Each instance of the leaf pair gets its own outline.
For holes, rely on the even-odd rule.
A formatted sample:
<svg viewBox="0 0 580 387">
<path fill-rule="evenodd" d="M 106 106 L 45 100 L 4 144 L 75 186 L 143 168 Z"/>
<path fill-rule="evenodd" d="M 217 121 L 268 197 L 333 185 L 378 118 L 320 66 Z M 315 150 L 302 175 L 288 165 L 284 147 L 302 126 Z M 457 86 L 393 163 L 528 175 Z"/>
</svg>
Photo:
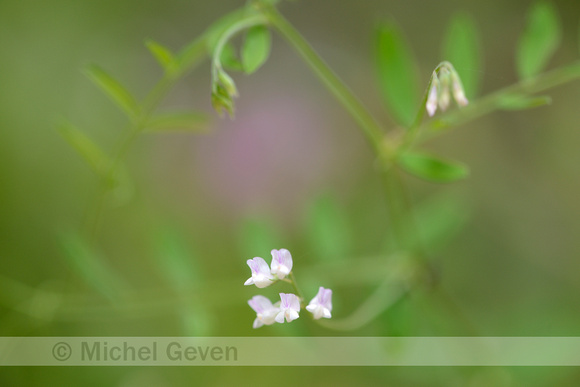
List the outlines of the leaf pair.
<svg viewBox="0 0 580 387">
<path fill-rule="evenodd" d="M 135 97 L 118 81 L 101 68 L 95 65 L 91 65 L 85 70 L 85 74 L 123 111 L 128 115 L 131 120 L 135 122 L 141 119 L 141 108 Z M 187 130 L 198 131 L 206 129 L 207 125 L 207 118 L 203 113 L 190 111 L 157 114 L 148 118 L 146 122 L 140 122 L 137 124 L 143 126 L 144 130 L 152 132 L 157 131 L 180 130 Z M 171 55 L 159 45 L 149 42 L 149 47 L 156 47 L 156 51 L 160 57 L 164 55 L 161 52 Z M 171 63 L 169 57 L 166 57 L 167 63 Z"/>
<path fill-rule="evenodd" d="M 238 96 L 236 85 L 232 78 L 225 72 L 223 68 L 238 71 L 243 71 L 248 75 L 258 70 L 268 58 L 271 48 L 271 38 L 269 30 L 263 25 L 256 25 L 247 29 L 244 41 L 241 48 L 241 62 L 238 58 L 232 43 L 228 42 L 216 45 L 214 56 L 212 63 L 212 72 L 213 76 L 212 85 L 212 104 L 215 110 L 221 114 L 224 110 L 228 112 L 230 116 L 233 116 L 234 110 L 233 98 Z M 221 39 L 228 37 L 233 32 L 226 28 Z M 229 26 L 233 29 L 237 26 Z"/>
<path fill-rule="evenodd" d="M 388 109 L 396 122 L 402 126 L 407 128 L 412 125 L 419 109 L 423 109 L 420 103 L 416 61 L 411 50 L 398 26 L 392 21 L 380 23 L 377 29 L 376 47 L 375 52 L 378 83 Z M 450 24 L 443 43 L 443 60 L 451 62 L 457 71 L 462 81 L 467 97 L 471 98 L 475 95 L 479 80 L 481 58 L 479 36 L 473 19 L 467 15 L 459 13 L 454 16 Z"/>
</svg>

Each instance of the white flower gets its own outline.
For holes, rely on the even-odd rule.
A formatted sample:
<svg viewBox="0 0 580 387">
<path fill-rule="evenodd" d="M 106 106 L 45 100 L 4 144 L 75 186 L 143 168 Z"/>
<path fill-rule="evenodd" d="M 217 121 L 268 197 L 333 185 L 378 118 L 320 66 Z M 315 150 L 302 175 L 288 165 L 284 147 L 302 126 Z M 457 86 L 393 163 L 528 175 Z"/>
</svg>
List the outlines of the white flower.
<svg viewBox="0 0 580 387">
<path fill-rule="evenodd" d="M 285 249 L 275 250 L 275 249 L 271 251 L 272 258 L 271 267 L 271 274 L 276 275 L 279 279 L 283 279 L 291 272 L 293 264 L 292 257 L 289 251 Z"/>
<path fill-rule="evenodd" d="M 444 112 L 449 107 L 451 100 L 451 94 L 459 107 L 463 107 L 467 106 L 469 102 L 466 98 L 462 83 L 458 74 L 451 63 L 447 62 L 443 62 L 440 66 L 437 67 L 432 76 L 431 85 L 429 89 L 426 104 L 426 109 L 430 117 L 434 115 L 438 107 Z"/>
<path fill-rule="evenodd" d="M 263 288 L 268 286 L 274 282 L 274 276 L 270 272 L 270 268 L 264 259 L 259 257 L 255 257 L 255 258 L 248 260 L 247 263 L 250 268 L 252 273 L 252 277 L 247 280 L 243 285 L 250 285 L 255 284 L 259 288 Z"/>
<path fill-rule="evenodd" d="M 448 67 L 442 67 L 439 71 L 440 86 L 438 99 L 440 111 L 445 111 L 449 107 L 451 98 L 449 89 L 450 79 L 450 72 Z"/>
<path fill-rule="evenodd" d="M 261 295 L 257 295 L 248 301 L 249 306 L 257 313 L 257 316 L 253 323 L 253 328 L 255 329 L 260 327 L 264 325 L 271 325 L 275 322 L 275 318 L 280 311 L 279 302 L 273 305 L 269 299 Z"/>
<path fill-rule="evenodd" d="M 452 85 L 453 95 L 455 100 L 460 107 L 464 107 L 464 106 L 468 105 L 468 101 L 465 95 L 462 83 L 456 71 L 453 71 L 451 77 L 452 81 Z"/>
<path fill-rule="evenodd" d="M 438 78 L 436 72 L 433 72 L 431 84 L 426 105 L 426 109 L 430 117 L 434 115 L 436 111 L 438 103 L 439 83 L 440 83 Z"/>
<path fill-rule="evenodd" d="M 326 289 L 320 286 L 318 294 L 314 297 L 306 308 L 310 312 L 313 314 L 314 319 L 319 319 L 322 317 L 327 318 L 331 318 L 332 303 L 331 299 L 332 295 L 332 289 Z"/>
<path fill-rule="evenodd" d="M 287 322 L 290 322 L 298 318 L 299 318 L 300 304 L 299 298 L 295 294 L 290 294 L 280 293 L 281 302 L 280 305 L 280 312 L 275 316 L 275 321 L 279 323 L 284 323 L 285 318 Z"/>
</svg>

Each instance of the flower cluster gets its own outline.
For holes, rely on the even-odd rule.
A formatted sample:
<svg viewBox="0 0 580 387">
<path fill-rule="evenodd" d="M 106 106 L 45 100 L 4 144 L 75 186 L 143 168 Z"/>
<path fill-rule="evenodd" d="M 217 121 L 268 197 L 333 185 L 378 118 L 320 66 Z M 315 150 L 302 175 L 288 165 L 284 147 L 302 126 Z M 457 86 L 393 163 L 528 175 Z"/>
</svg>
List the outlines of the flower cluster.
<svg viewBox="0 0 580 387">
<path fill-rule="evenodd" d="M 433 73 L 426 103 L 426 109 L 430 117 L 434 115 L 438 106 L 443 112 L 449 107 L 451 98 L 450 95 L 450 87 L 454 98 L 459 107 L 465 107 L 468 103 L 461 81 L 458 74 L 450 62 L 443 62 Z"/>
<path fill-rule="evenodd" d="M 249 306 L 256 312 L 257 316 L 253 324 L 253 328 L 258 328 L 264 325 L 271 325 L 276 322 L 280 323 L 289 322 L 299 318 L 299 314 L 303 300 L 296 295 L 291 293 L 280 293 L 280 301 L 273 304 L 268 298 L 260 295 L 255 296 L 248 301 Z M 268 286 L 279 280 L 292 283 L 297 290 L 295 279 L 286 279 L 287 276 L 291 276 L 293 264 L 292 257 L 289 251 L 285 249 L 271 250 L 272 260 L 270 267 L 263 258 L 257 257 L 248 260 L 247 263 L 251 270 L 251 276 L 243 285 L 255 285 L 259 288 L 263 288 Z M 327 318 L 331 318 L 332 302 L 332 290 L 320 287 L 318 293 L 305 308 L 312 313 L 314 319 Z"/>
</svg>

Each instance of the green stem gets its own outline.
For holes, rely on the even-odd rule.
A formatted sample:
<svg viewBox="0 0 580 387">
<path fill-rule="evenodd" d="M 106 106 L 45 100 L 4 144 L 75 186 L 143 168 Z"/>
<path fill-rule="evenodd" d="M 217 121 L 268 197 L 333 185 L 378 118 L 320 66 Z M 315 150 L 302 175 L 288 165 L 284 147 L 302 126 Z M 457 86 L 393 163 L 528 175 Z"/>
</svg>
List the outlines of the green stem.
<svg viewBox="0 0 580 387">
<path fill-rule="evenodd" d="M 206 40 L 202 37 L 196 41 L 194 45 L 196 49 L 189 49 L 196 54 L 188 65 L 188 69 L 183 69 L 178 73 L 165 74 L 163 78 L 156 84 L 144 100 L 141 107 L 139 116 L 126 130 L 127 134 L 121 139 L 114 154 L 108 171 L 105 177 L 100 180 L 100 187 L 95 204 L 95 208 L 85 221 L 85 227 L 92 242 L 96 240 L 100 229 L 103 210 L 109 193 L 115 188 L 117 175 L 121 164 L 130 148 L 138 137 L 146 127 L 150 118 L 158 106 L 169 91 L 177 81 L 181 75 L 197 65 L 206 53 Z"/>
<path fill-rule="evenodd" d="M 484 97 L 471 103 L 467 106 L 443 115 L 439 119 L 429 121 L 422 125 L 423 135 L 418 138 L 419 141 L 425 141 L 429 139 L 440 135 L 449 131 L 455 127 L 474 120 L 482 116 L 503 108 L 503 103 L 506 97 L 511 96 L 524 95 L 537 93 L 580 78 L 580 61 L 576 63 L 547 72 L 530 79 L 523 80 L 513 85 L 506 87 Z"/>
<path fill-rule="evenodd" d="M 392 168 L 391 151 L 387 146 L 392 146 L 397 144 L 388 144 L 382 128 L 362 104 L 332 71 L 298 32 L 272 7 L 267 14 L 272 25 L 288 40 L 323 83 L 353 117 L 363 130 L 375 153 L 382 162 L 382 175 L 387 195 L 386 201 L 389 211 L 393 233 L 400 249 L 406 250 L 405 234 L 409 231 L 404 229 L 403 220 L 409 216 L 410 203 L 408 203 L 404 190 L 404 185 L 396 169 Z M 318 323 L 328 328 L 340 330 L 349 330 L 356 329 L 366 324 L 392 305 L 409 291 L 408 287 L 399 285 L 398 290 L 393 289 L 393 279 L 386 279 L 382 285 L 354 312 L 347 318 L 337 322 L 323 321 Z M 418 134 L 425 110 L 421 108 L 413 125 L 402 145 L 408 146 Z M 427 264 L 424 255 L 419 255 L 418 261 L 423 265 Z M 430 85 L 429 84 L 424 98 L 426 102 Z M 387 289 L 391 290 L 389 295 L 385 294 Z"/>
<path fill-rule="evenodd" d="M 410 147 L 418 135 L 425 115 L 426 109 L 426 105 L 432 84 L 433 80 L 433 76 L 438 73 L 441 68 L 449 64 L 446 60 L 437 65 L 432 74 L 429 81 L 426 89 L 424 93 L 423 98 L 419 106 L 419 110 L 413 123 L 410 128 L 406 131 L 401 145 L 397 151 L 400 152 L 405 150 Z"/>
<path fill-rule="evenodd" d="M 298 286 L 293 272 L 290 272 L 289 276 L 291 280 L 291 283 L 294 288 L 294 289 L 301 301 L 301 304 L 305 303 L 306 300 L 305 299 L 301 291 Z"/>
<path fill-rule="evenodd" d="M 333 94 L 352 116 L 363 130 L 367 138 L 377 155 L 383 155 L 384 151 L 383 146 L 384 136 L 385 132 L 381 126 L 362 104 L 318 55 L 300 34 L 278 11 L 273 8 L 269 8 L 266 14 L 271 23 L 280 33 L 294 48 L 328 89 Z"/>
<path fill-rule="evenodd" d="M 383 129 L 363 105 L 333 72 L 292 25 L 285 20 L 275 9 L 271 8 L 267 13 L 270 22 L 289 42 L 296 50 L 322 82 L 346 109 L 360 126 L 371 145 L 376 155 L 382 162 L 382 175 L 387 194 L 386 199 L 394 235 L 400 242 L 404 237 L 404 231 L 401 226 L 404 218 L 404 207 L 400 193 L 401 189 L 397 172 L 394 168 L 390 168 L 391 162 L 388 147 L 394 145 L 388 143 Z M 383 288 L 391 285 L 386 283 L 376 290 L 377 296 L 373 296 L 368 300 L 343 323 L 321 322 L 322 325 L 335 329 L 353 329 L 371 320 L 378 314 L 390 306 L 400 295 L 394 296 L 391 301 L 383 302 L 385 298 Z"/>
<path fill-rule="evenodd" d="M 221 69 L 221 54 L 226 44 L 237 34 L 254 26 L 266 24 L 268 20 L 266 19 L 264 15 L 258 14 L 243 19 L 229 27 L 220 37 L 212 54 L 212 86 L 218 82 L 218 70 Z"/>
</svg>

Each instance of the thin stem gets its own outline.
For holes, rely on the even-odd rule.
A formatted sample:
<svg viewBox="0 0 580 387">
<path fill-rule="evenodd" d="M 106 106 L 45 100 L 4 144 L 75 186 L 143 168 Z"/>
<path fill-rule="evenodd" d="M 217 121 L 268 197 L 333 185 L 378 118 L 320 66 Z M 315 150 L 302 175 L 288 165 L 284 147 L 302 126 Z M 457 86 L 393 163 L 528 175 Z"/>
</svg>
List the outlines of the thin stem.
<svg viewBox="0 0 580 387">
<path fill-rule="evenodd" d="M 443 61 L 437 65 L 432 74 L 429 81 L 426 89 L 424 93 L 423 98 L 419 106 L 419 110 L 413 123 L 409 129 L 405 133 L 402 143 L 399 148 L 399 151 L 403 151 L 412 145 L 414 141 L 419 133 L 425 114 L 426 109 L 426 105 L 432 85 L 434 76 L 436 76 L 439 70 L 444 66 L 450 65 L 448 61 Z"/>
<path fill-rule="evenodd" d="M 407 295 L 410 289 L 401 284 L 395 284 L 389 279 L 385 279 L 381 285 L 377 287 L 375 291 L 353 312 L 346 318 L 335 320 L 316 320 L 318 324 L 325 328 L 340 331 L 349 331 L 356 330 L 368 324 L 386 310 L 394 305 Z"/>
<path fill-rule="evenodd" d="M 422 125 L 423 135 L 420 135 L 417 140 L 422 142 L 448 132 L 458 126 L 466 123 L 497 110 L 501 110 L 504 106 L 505 98 L 510 96 L 527 95 L 537 93 L 580 78 L 580 61 L 576 63 L 541 74 L 533 78 L 521 81 L 513 85 L 508 86 L 471 103 L 467 106 L 441 116 L 439 119 L 429 121 Z"/>
<path fill-rule="evenodd" d="M 389 209 L 390 217 L 395 237 L 403 246 L 404 231 L 402 227 L 402 221 L 405 215 L 405 207 L 401 202 L 399 180 L 395 169 L 391 168 L 390 151 L 387 147 L 393 145 L 388 143 L 384 130 L 362 104 L 317 54 L 301 35 L 272 7 L 267 14 L 272 24 L 289 42 L 296 50 L 322 82 L 347 110 L 359 125 L 372 146 L 373 150 L 383 165 L 381 171 L 387 194 L 386 202 Z M 393 294 L 393 298 L 385 296 L 384 289 L 392 286 L 392 280 L 386 280 L 365 303 L 347 319 L 340 323 L 330 322 L 321 322 L 322 325 L 335 329 L 354 329 L 365 324 L 389 307 L 402 295 Z"/>
<path fill-rule="evenodd" d="M 371 144 L 376 154 L 382 155 L 384 151 L 382 144 L 384 140 L 384 131 L 381 126 L 362 104 L 318 55 L 300 34 L 274 7 L 268 9 L 266 14 L 271 23 L 294 48 L 310 67 L 322 82 L 347 110 L 363 130 L 368 140 Z"/>
<path fill-rule="evenodd" d="M 301 301 L 301 303 L 305 303 L 305 299 L 301 291 L 298 286 L 293 272 L 290 272 L 289 276 L 291 280 L 292 285 L 294 288 L 294 289 Z"/>
<path fill-rule="evenodd" d="M 190 62 L 187 69 L 183 69 L 178 73 L 165 74 L 161 80 L 156 84 L 144 100 L 141 108 L 139 117 L 132 123 L 131 123 L 126 131 L 127 133 L 120 141 L 115 152 L 108 171 L 105 177 L 100 180 L 100 187 L 92 214 L 92 220 L 90 216 L 85 221 L 85 227 L 88 231 L 89 237 L 92 242 L 96 240 L 101 226 L 102 214 L 108 194 L 113 190 L 118 182 L 116 178 L 121 164 L 132 145 L 146 127 L 149 119 L 160 103 L 182 74 L 189 70 L 197 65 L 206 52 L 205 48 L 206 44 L 205 40 L 202 36 L 195 44 L 198 50 L 191 50 L 198 54 Z"/>
<path fill-rule="evenodd" d="M 212 85 L 218 81 L 218 70 L 221 69 L 221 54 L 225 46 L 234 36 L 242 31 L 258 25 L 266 24 L 267 20 L 263 15 L 259 14 L 257 15 L 253 15 L 245 19 L 243 19 L 229 27 L 220 37 L 212 54 Z"/>
</svg>

